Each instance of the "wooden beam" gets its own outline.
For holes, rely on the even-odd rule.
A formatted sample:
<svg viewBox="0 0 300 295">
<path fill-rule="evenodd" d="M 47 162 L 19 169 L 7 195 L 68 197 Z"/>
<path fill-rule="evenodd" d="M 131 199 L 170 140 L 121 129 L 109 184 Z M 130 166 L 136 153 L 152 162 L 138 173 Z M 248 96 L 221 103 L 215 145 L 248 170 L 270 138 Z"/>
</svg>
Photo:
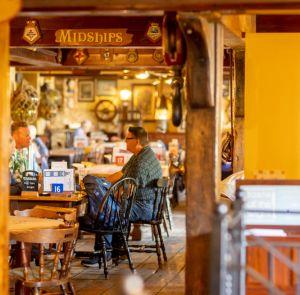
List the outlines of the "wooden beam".
<svg viewBox="0 0 300 295">
<path fill-rule="evenodd" d="M 9 294 L 9 279 L 8 256 L 9 235 L 8 233 L 9 191 L 9 182 L 10 184 L 9 173 L 10 143 L 9 144 L 10 132 L 10 103 L 9 58 L 9 20 L 16 15 L 20 8 L 21 4 L 19 0 L 12 0 L 10 1 L 1 1 L 0 18 L 0 73 L 1 77 L 0 82 L 0 95 L 1 99 L 0 110 L 0 148 L 1 152 L 0 155 L 0 189 L 1 193 L 0 204 L 0 277 L 1 294 Z"/>
<path fill-rule="evenodd" d="M 220 24 L 221 22 L 224 27 L 224 46 L 232 48 L 240 47 L 244 47 L 244 38 L 247 33 L 251 33 L 256 32 L 256 17 L 253 15 L 223 15 L 219 17 Z"/>
<path fill-rule="evenodd" d="M 163 56 L 162 49 L 135 49 L 134 51 L 127 49 L 110 49 L 89 49 L 86 51 L 88 56 L 86 60 L 82 64 L 82 66 L 93 68 L 105 67 L 109 66 L 114 68 L 117 67 L 122 68 L 120 67 L 130 68 L 131 66 L 140 67 L 150 67 L 167 66 L 164 60 Z M 76 50 L 70 50 L 67 54 L 67 56 L 63 63 L 65 67 L 66 66 L 79 66 L 74 57 Z M 129 58 L 130 54 L 135 54 L 136 60 L 130 62 Z"/>
<path fill-rule="evenodd" d="M 191 101 L 189 95 L 196 95 L 195 89 L 213 99 L 213 105 L 207 105 L 200 108 L 193 108 L 189 102 L 188 105 L 186 134 L 187 144 L 187 207 L 186 211 L 187 223 L 186 277 L 186 294 L 209 294 L 210 272 L 210 256 L 216 254 L 211 252 L 210 238 L 212 227 L 213 210 L 216 196 L 218 192 L 218 186 L 220 179 L 220 109 L 222 82 L 223 70 L 222 66 L 223 58 L 223 45 L 222 26 L 213 22 L 209 23 L 202 19 L 200 24 L 196 26 L 202 30 L 194 32 L 201 34 L 205 39 L 208 46 L 209 59 L 205 65 L 209 67 L 210 79 L 210 90 L 204 85 L 188 84 L 188 87 L 194 87 L 194 90 L 187 89 L 188 96 L 186 100 Z M 192 68 L 195 72 L 199 70 L 200 63 L 192 59 L 196 56 L 193 52 L 188 51 L 187 56 L 188 64 L 195 62 L 197 65 Z M 189 21 L 189 19 L 182 19 L 180 16 L 180 25 Z M 193 50 L 197 50 L 197 47 L 189 47 Z M 189 31 L 184 31 L 185 35 Z"/>
<path fill-rule="evenodd" d="M 30 65 L 43 67 L 48 66 L 62 66 L 56 61 L 57 53 L 49 50 L 38 50 L 34 51 L 26 48 L 11 48 L 10 51 L 10 60 L 11 62 L 15 62 L 21 64 L 26 64 Z"/>
<path fill-rule="evenodd" d="M 256 17 L 256 21 L 257 33 L 270 32 L 300 32 L 300 15 L 259 15 Z"/>
<path fill-rule="evenodd" d="M 106 10 L 110 11 L 115 10 L 154 10 L 177 11 L 191 11 L 200 10 L 205 11 L 234 9 L 239 11 L 241 13 L 247 9 L 293 9 L 300 8 L 300 0 L 290 0 L 286 1 L 278 0 L 243 0 L 239 1 L 231 0 L 208 0 L 204 1 L 192 0 L 171 0 L 167 1 L 155 0 L 106 0 L 102 1 L 96 0 L 78 0 L 68 1 L 54 0 L 50 1 L 38 0 L 24 0 L 23 11 L 51 11 L 84 10 L 89 11 L 102 10 L 102 11 Z"/>
<path fill-rule="evenodd" d="M 189 57 L 186 62 L 187 80 L 187 93 L 190 104 L 192 108 L 214 107 L 214 99 L 212 94 L 211 79 L 210 59 L 208 46 L 203 27 L 197 16 L 193 16 L 188 18 L 181 17 L 180 19 L 182 31 L 184 32 L 185 42 L 186 40 L 187 53 Z"/>
<path fill-rule="evenodd" d="M 102 47 L 106 48 L 109 47 L 145 47 L 160 48 L 162 44 L 161 32 L 162 28 L 162 16 L 146 17 L 135 16 L 133 17 L 125 17 L 93 16 L 89 15 L 84 17 L 80 16 L 74 17 L 40 17 L 36 16 L 34 18 L 40 30 L 41 38 L 35 42 L 32 46 L 36 47 L 56 47 L 60 48 L 77 47 L 83 48 Z M 11 23 L 11 47 L 31 47 L 23 38 L 24 29 L 29 18 L 25 17 L 17 17 Z M 157 31 L 153 30 L 149 32 L 150 26 L 156 24 Z M 118 38 L 110 36 L 116 35 L 116 33 L 121 34 Z M 63 34 L 60 34 L 61 30 L 64 30 Z M 156 36 L 151 36 L 157 32 Z"/>
<path fill-rule="evenodd" d="M 233 162 L 233 172 L 237 172 L 244 169 L 244 98 L 245 76 L 245 53 L 244 49 L 238 49 L 234 51 L 234 70 L 235 74 L 234 101 L 235 99 L 234 108 L 234 139 Z"/>
</svg>

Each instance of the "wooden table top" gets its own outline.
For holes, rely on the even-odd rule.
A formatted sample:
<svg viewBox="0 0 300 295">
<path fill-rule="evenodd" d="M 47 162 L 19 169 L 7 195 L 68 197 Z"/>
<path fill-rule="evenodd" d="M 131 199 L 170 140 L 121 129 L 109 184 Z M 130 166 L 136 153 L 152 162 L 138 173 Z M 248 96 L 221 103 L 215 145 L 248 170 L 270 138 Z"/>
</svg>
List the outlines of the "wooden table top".
<svg viewBox="0 0 300 295">
<path fill-rule="evenodd" d="M 63 220 L 51 219 L 33 217 L 15 216 L 9 216 L 8 223 L 8 227 L 9 233 L 14 233 L 22 231 L 32 230 L 37 229 L 54 228 L 58 228 L 59 226 L 64 224 Z"/>
<path fill-rule="evenodd" d="M 47 196 L 11 196 L 9 197 L 11 201 L 40 201 L 67 202 L 80 202 L 84 197 L 84 195 L 82 194 L 74 194 L 70 196 L 64 195 L 66 196 L 60 195 L 56 195 L 58 196 L 53 195 Z"/>
</svg>

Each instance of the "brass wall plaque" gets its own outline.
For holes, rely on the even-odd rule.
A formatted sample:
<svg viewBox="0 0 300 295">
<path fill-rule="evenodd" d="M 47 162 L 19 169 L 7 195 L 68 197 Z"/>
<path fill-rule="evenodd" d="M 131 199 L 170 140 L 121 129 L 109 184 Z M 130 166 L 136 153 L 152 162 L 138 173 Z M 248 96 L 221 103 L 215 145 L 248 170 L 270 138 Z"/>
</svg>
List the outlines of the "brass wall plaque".
<svg viewBox="0 0 300 295">
<path fill-rule="evenodd" d="M 156 42 L 161 39 L 162 35 L 161 29 L 159 23 L 150 23 L 150 24 L 147 30 L 146 35 L 150 41 L 155 42 Z"/>
<path fill-rule="evenodd" d="M 110 46 L 123 46 L 132 43 L 133 34 L 128 34 L 126 29 L 60 29 L 55 32 L 55 41 L 61 45 L 68 46 L 102 46 L 112 45 Z"/>
<path fill-rule="evenodd" d="M 39 29 L 38 22 L 35 20 L 27 20 L 26 23 L 23 34 L 23 39 L 31 45 L 32 45 L 36 42 L 41 38 L 41 34 Z"/>
</svg>

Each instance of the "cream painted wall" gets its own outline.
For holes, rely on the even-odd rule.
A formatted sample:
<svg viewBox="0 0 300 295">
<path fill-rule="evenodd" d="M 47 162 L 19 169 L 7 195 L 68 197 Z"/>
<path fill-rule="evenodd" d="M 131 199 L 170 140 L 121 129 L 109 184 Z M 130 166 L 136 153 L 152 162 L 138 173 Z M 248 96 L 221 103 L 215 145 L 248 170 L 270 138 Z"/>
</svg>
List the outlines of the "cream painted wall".
<svg viewBox="0 0 300 295">
<path fill-rule="evenodd" d="M 267 34 L 246 34 L 246 64 L 245 73 L 246 77 L 245 94 L 245 174 L 246 178 L 254 178 L 256 173 L 260 170 L 267 173 L 272 170 L 276 172 L 283 171 L 285 178 L 295 179 L 300 178 L 300 58 L 300 34 L 296 33 Z"/>
<path fill-rule="evenodd" d="M 112 100 L 117 107 L 120 108 L 122 104 L 119 95 L 119 91 L 123 89 L 127 89 L 131 90 L 133 84 L 152 84 L 154 80 L 153 79 L 143 80 L 137 80 L 133 79 L 127 80 L 123 80 L 119 79 L 117 82 L 117 86 L 118 90 L 117 95 L 113 96 L 96 96 L 94 102 L 78 102 L 77 97 L 77 89 L 75 89 L 73 102 L 71 108 L 68 104 L 68 100 L 64 98 L 64 106 L 63 111 L 59 113 L 57 117 L 53 119 L 51 123 L 55 126 L 56 129 L 62 129 L 66 124 L 71 125 L 69 124 L 77 122 L 79 123 L 85 119 L 91 120 L 95 129 L 102 129 L 109 132 L 119 132 L 121 127 L 118 120 L 118 115 L 113 122 L 103 123 L 105 122 L 99 122 L 96 117 L 94 111 L 97 104 L 101 99 L 107 99 Z M 144 122 L 143 126 L 150 132 L 154 132 L 156 130 L 157 122 Z M 165 85 L 163 91 L 165 95 L 170 96 L 173 91 L 169 85 Z M 176 132 L 179 130 L 171 124 L 171 120 L 168 124 L 168 130 L 171 132 Z M 170 118 L 171 116 L 171 101 L 169 101 L 168 108 L 170 112 Z"/>
</svg>

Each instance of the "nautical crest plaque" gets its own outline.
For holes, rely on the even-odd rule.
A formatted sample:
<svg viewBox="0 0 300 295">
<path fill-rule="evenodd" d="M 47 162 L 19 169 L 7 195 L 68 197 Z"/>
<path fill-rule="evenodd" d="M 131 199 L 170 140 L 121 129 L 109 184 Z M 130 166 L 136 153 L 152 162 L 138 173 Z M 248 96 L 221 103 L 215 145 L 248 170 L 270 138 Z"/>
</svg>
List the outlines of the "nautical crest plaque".
<svg viewBox="0 0 300 295">
<path fill-rule="evenodd" d="M 89 55 L 88 51 L 84 49 L 78 49 L 74 52 L 73 57 L 74 59 L 78 65 L 81 65 L 82 64 L 88 59 Z"/>
<path fill-rule="evenodd" d="M 134 63 L 138 61 L 138 54 L 137 50 L 133 49 L 130 49 L 127 54 L 127 61 L 130 63 Z"/>
<path fill-rule="evenodd" d="M 148 26 L 147 32 L 146 34 L 149 40 L 153 42 L 157 42 L 162 36 L 161 27 L 160 29 L 159 23 L 150 23 L 149 28 Z"/>
<path fill-rule="evenodd" d="M 24 29 L 23 35 L 23 39 L 31 45 L 32 45 L 38 41 L 41 37 L 41 34 L 39 29 L 38 22 L 35 20 L 28 20 L 27 22 L 26 20 L 26 25 Z"/>
</svg>

